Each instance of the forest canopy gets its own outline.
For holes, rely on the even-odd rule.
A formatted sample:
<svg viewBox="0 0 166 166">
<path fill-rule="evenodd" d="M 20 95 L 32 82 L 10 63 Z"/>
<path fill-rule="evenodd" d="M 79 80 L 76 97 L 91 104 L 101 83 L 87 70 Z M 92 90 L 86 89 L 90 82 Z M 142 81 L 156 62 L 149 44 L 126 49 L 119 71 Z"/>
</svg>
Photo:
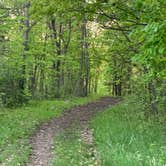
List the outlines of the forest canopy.
<svg viewBox="0 0 166 166">
<path fill-rule="evenodd" d="M 32 99 L 37 99 L 58 98 L 66 96 L 86 96 L 90 94 L 101 93 L 115 96 L 136 95 L 146 108 L 156 114 L 160 111 L 164 110 L 166 101 L 166 69 L 165 71 L 166 62 L 166 1 L 160 0 L 81 0 L 75 1 L 71 0 L 1 0 L 0 5 L 0 105 L 11 107 L 21 105 Z"/>
</svg>

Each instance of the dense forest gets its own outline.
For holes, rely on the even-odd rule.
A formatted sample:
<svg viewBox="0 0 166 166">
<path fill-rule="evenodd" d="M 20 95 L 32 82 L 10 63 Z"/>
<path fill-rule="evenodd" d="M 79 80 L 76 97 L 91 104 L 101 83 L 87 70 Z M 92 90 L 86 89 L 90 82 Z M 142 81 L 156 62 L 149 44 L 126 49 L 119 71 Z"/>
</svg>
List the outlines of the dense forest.
<svg viewBox="0 0 166 166">
<path fill-rule="evenodd" d="M 119 96 L 133 93 L 139 95 L 154 113 L 158 113 L 158 106 L 164 102 L 165 98 L 165 67 L 166 63 L 165 59 L 166 43 L 165 35 L 166 23 L 165 21 L 166 15 L 165 9 L 166 5 L 165 1 L 144 1 L 140 0 L 132 1 L 65 1 L 52 0 L 48 1 L 43 0 L 39 2 L 35 0 L 29 1 L 11 1 L 6 0 L 1 2 L 0 7 L 1 18 L 0 23 L 0 37 L 1 43 L 0 84 L 1 104 L 11 106 L 22 104 L 30 99 L 56 98 L 60 97 L 73 95 L 80 96 L 86 96 L 91 93 L 96 93 L 105 87 L 109 93 L 115 96 Z"/>
<path fill-rule="evenodd" d="M 141 105 L 140 109 L 144 111 L 140 116 L 150 117 L 154 120 L 164 118 L 159 122 L 163 127 L 166 110 L 166 0 L 39 0 L 0 0 L 0 110 L 0 121 L 3 120 L 4 110 L 9 110 L 25 108 L 33 102 L 41 102 L 45 103 L 43 108 L 41 103 L 40 109 L 45 109 L 46 105 L 51 104 L 47 100 L 53 100 L 60 110 L 74 106 L 75 97 L 79 97 L 78 105 L 88 101 L 81 101 L 87 99 L 91 101 L 88 96 L 113 96 L 112 102 L 115 103 L 114 99 L 130 98 L 137 105 Z M 40 122 L 56 115 L 48 111 L 47 118 L 40 114 Z M 0 153 L 3 152 L 3 148 L 7 143 L 0 141 Z M 60 100 L 66 100 L 72 98 L 70 106 Z M 14 164 L 8 164 L 13 166 L 23 162 L 17 159 Z M 4 156 L 0 160 L 0 166 L 7 157 Z M 16 116 L 23 116 L 22 111 L 18 111 Z M 164 163 L 164 159 L 162 158 L 160 166 Z M 99 119 L 93 123 L 101 123 Z M 5 141 L 7 137 L 0 135 Z M 29 125 L 28 130 L 32 127 L 29 121 Z M 103 166 L 110 166 L 106 162 Z M 12 122 L 11 118 L 5 118 Z M 36 115 L 32 115 L 38 117 L 37 112 Z M 62 162 L 59 166 L 63 166 Z M 85 97 L 81 100 L 80 97 Z M 28 117 L 28 111 L 26 116 Z"/>
</svg>

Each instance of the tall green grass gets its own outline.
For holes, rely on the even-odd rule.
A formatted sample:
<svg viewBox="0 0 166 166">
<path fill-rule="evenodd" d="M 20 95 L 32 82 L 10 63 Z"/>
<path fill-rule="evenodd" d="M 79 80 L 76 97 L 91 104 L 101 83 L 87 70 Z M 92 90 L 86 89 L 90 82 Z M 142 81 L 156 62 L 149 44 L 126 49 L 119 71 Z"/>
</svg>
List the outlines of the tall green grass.
<svg viewBox="0 0 166 166">
<path fill-rule="evenodd" d="M 153 117 L 148 118 L 144 116 L 144 109 L 143 111 L 141 103 L 131 101 L 129 102 L 124 102 L 118 105 L 111 107 L 104 112 L 98 114 L 96 118 L 93 119 L 91 125 L 94 130 L 94 136 L 95 142 L 100 159 L 103 166 L 166 166 L 166 123 L 164 120 L 165 116 Z"/>
<path fill-rule="evenodd" d="M 60 100 L 45 101 L 33 102 L 30 104 L 26 106 L 20 108 L 14 109 L 10 109 L 0 110 L 0 165 L 10 166 L 14 166 L 23 165 L 27 162 L 29 155 L 31 152 L 31 147 L 29 144 L 29 139 L 30 135 L 34 132 L 34 130 L 39 124 L 52 118 L 60 115 L 62 111 L 71 107 L 75 105 L 83 104 L 91 101 L 96 99 L 98 97 L 96 97 L 90 96 L 92 97 L 82 98 L 75 98 Z"/>
<path fill-rule="evenodd" d="M 54 150 L 55 156 L 52 162 L 52 165 L 55 166 L 98 166 L 98 161 L 96 157 L 96 152 L 94 147 L 93 144 L 88 144 L 81 139 L 80 136 L 80 131 L 78 128 L 74 127 L 75 125 L 73 124 L 73 128 L 69 129 L 68 130 L 63 132 L 56 137 L 55 136 L 55 141 L 54 145 L 55 149 Z"/>
</svg>

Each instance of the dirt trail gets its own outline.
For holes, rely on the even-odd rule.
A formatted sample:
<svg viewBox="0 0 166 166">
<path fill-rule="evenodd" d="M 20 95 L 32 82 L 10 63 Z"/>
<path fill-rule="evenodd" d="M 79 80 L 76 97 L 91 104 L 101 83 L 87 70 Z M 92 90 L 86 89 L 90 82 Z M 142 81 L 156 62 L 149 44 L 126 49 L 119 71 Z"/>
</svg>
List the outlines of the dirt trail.
<svg viewBox="0 0 166 166">
<path fill-rule="evenodd" d="M 98 112 L 103 110 L 110 105 L 113 105 L 119 102 L 120 100 L 116 98 L 108 97 L 102 97 L 102 98 L 94 102 L 89 103 L 85 105 L 77 106 L 69 110 L 64 112 L 61 116 L 41 125 L 37 132 L 33 137 L 31 141 L 33 149 L 32 154 L 30 158 L 30 162 L 26 165 L 29 166 L 47 166 L 53 155 L 52 151 L 54 138 L 57 135 L 64 130 L 69 129 L 72 127 L 73 123 L 77 122 L 79 128 L 86 128 L 89 120 L 91 119 L 94 114 Z"/>
</svg>

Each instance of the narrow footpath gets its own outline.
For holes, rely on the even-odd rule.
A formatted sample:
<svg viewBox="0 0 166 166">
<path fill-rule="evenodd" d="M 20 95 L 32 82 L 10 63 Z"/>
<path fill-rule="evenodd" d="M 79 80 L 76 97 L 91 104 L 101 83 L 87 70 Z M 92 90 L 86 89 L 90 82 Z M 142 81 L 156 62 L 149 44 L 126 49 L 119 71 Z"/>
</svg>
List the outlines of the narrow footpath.
<svg viewBox="0 0 166 166">
<path fill-rule="evenodd" d="M 121 99 L 110 97 L 103 97 L 98 100 L 94 102 L 89 103 L 85 105 L 77 106 L 71 109 L 64 111 L 64 112 L 60 117 L 52 119 L 52 120 L 48 122 L 41 125 L 34 135 L 31 140 L 32 147 L 33 147 L 31 156 L 30 157 L 29 162 L 26 166 L 48 166 L 53 157 L 53 145 L 55 136 L 56 136 L 60 133 L 72 128 L 73 124 L 77 122 L 77 126 L 80 131 L 80 128 L 82 132 L 81 136 L 83 140 L 88 143 L 88 142 L 91 143 L 93 139 L 91 130 L 88 127 L 88 123 L 90 120 L 97 112 L 102 111 L 109 106 L 117 104 L 120 100 Z M 83 133 L 88 133 L 86 134 Z"/>
</svg>

